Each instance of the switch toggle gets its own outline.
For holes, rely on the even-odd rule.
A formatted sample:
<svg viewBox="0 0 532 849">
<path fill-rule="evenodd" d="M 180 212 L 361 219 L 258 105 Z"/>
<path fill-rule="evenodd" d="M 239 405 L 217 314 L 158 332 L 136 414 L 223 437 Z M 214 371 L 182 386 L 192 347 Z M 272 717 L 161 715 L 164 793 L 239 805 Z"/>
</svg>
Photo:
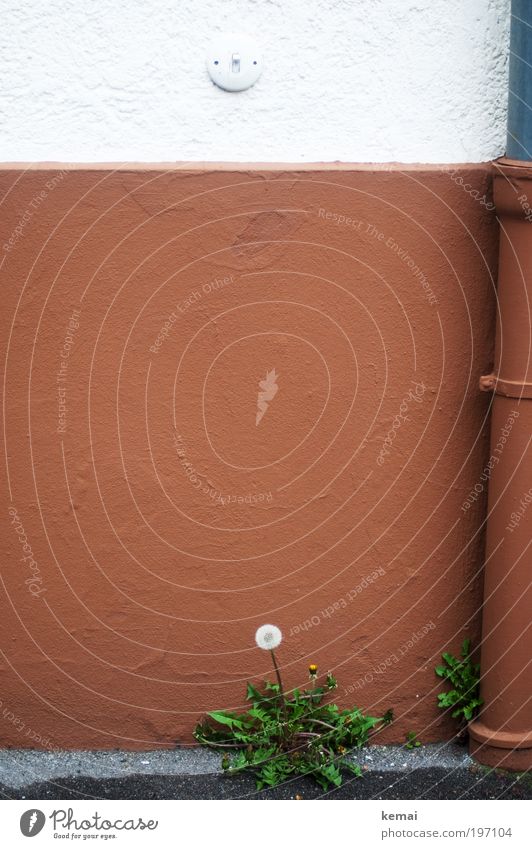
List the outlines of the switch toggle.
<svg viewBox="0 0 532 849">
<path fill-rule="evenodd" d="M 242 33 L 224 33 L 217 36 L 210 45 L 206 59 L 207 69 L 213 82 L 222 89 L 229 91 L 242 91 L 253 86 L 260 76 L 262 71 L 262 56 L 256 41 L 251 37 Z"/>
</svg>

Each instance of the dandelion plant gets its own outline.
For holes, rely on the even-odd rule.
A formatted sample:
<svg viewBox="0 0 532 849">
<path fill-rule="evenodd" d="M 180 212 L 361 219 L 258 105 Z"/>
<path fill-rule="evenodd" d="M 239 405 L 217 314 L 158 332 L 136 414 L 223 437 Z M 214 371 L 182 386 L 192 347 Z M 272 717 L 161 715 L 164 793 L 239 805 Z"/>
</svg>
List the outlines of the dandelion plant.
<svg viewBox="0 0 532 849">
<path fill-rule="evenodd" d="M 194 735 L 197 741 L 203 745 L 223 750 L 222 767 L 229 775 L 249 770 L 255 774 L 258 789 L 274 787 L 296 775 L 309 775 L 325 790 L 340 786 L 343 779 L 342 771 L 347 770 L 358 778 L 362 774 L 359 765 L 346 758 L 350 751 L 365 744 L 372 732 L 392 721 L 392 710 L 378 718 L 364 715 L 357 707 L 341 710 L 336 704 L 325 701 L 326 696 L 337 687 L 336 679 L 328 672 L 323 684 L 318 686 L 318 668 L 316 664 L 309 665 L 310 686 L 304 690 L 285 691 L 275 653 L 282 640 L 282 632 L 275 625 L 263 625 L 256 632 L 255 639 L 259 648 L 270 652 L 277 683 L 265 681 L 262 691 L 248 682 L 246 698 L 252 707 L 241 713 L 224 710 L 211 711 L 196 728 Z"/>
</svg>

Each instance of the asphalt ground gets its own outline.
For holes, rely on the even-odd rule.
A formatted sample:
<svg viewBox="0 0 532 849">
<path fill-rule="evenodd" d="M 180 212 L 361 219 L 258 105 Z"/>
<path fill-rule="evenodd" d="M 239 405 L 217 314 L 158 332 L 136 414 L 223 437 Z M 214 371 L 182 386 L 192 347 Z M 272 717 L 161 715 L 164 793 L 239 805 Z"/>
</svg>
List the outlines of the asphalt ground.
<svg viewBox="0 0 532 849">
<path fill-rule="evenodd" d="M 362 767 L 363 777 L 358 779 L 347 773 L 342 787 L 326 793 L 308 777 L 297 777 L 272 790 L 256 791 L 253 775 L 244 774 L 229 776 L 222 772 L 218 754 L 205 749 L 183 748 L 145 752 L 103 751 L 43 751 L 8 749 L 0 750 L 0 793 L 3 799 L 200 799 L 384 799 L 392 800 L 444 799 L 532 799 L 532 774 L 519 774 L 488 769 L 475 763 L 464 748 L 453 743 L 425 745 L 412 751 L 400 746 L 377 746 L 363 748 L 352 757 Z"/>
</svg>

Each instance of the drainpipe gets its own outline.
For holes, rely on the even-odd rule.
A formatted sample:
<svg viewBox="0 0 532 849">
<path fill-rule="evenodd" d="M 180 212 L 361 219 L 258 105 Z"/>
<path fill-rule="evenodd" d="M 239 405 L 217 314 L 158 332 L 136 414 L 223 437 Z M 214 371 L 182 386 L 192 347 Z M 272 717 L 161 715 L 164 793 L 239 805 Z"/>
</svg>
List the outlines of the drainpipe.
<svg viewBox="0 0 532 849">
<path fill-rule="evenodd" d="M 480 389 L 493 392 L 491 427 L 491 474 L 489 482 L 481 658 L 481 694 L 484 704 L 478 719 L 470 725 L 471 753 L 480 763 L 516 770 L 532 769 L 532 611 L 530 530 L 532 525 L 532 460 L 530 449 L 532 434 L 532 353 L 531 320 L 532 288 L 532 1 L 512 0 L 507 157 L 495 161 L 494 200 L 500 224 L 500 241 L 497 318 L 494 373 L 481 378 Z"/>
</svg>

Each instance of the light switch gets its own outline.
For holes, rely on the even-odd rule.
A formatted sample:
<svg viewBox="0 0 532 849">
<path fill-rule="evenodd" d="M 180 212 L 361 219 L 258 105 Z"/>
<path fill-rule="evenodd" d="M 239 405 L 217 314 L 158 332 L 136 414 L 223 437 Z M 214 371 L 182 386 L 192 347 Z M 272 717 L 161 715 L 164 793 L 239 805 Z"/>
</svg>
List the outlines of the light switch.
<svg viewBox="0 0 532 849">
<path fill-rule="evenodd" d="M 210 45 L 207 56 L 207 68 L 212 81 L 221 88 L 228 91 L 241 91 L 253 86 L 262 72 L 262 56 L 255 40 L 249 36 L 242 33 L 224 33 L 216 37 Z"/>
</svg>

